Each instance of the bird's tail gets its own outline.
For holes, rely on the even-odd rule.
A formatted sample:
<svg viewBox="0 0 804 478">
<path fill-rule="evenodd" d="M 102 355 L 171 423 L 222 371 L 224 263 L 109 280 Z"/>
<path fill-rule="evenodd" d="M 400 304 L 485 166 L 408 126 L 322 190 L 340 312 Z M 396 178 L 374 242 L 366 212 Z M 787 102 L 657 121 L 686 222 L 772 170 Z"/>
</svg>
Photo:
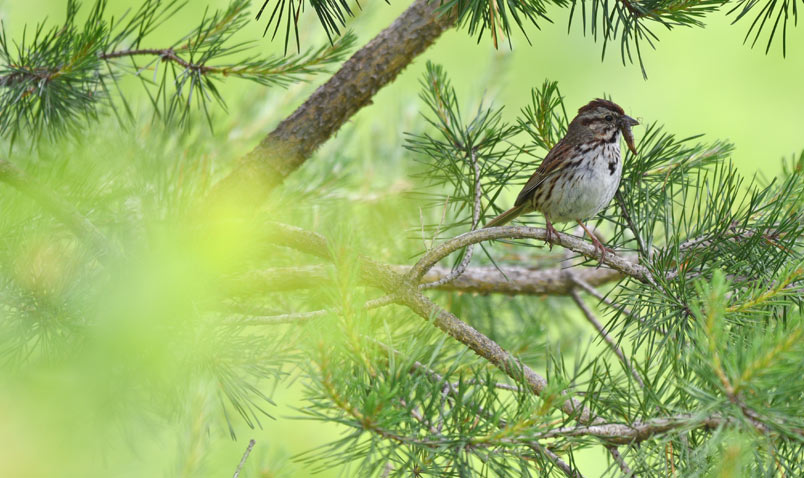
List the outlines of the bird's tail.
<svg viewBox="0 0 804 478">
<path fill-rule="evenodd" d="M 502 213 L 494 218 L 482 227 L 485 228 L 501 226 L 506 224 L 520 215 L 525 211 L 527 204 L 521 204 L 510 209 Z"/>
</svg>

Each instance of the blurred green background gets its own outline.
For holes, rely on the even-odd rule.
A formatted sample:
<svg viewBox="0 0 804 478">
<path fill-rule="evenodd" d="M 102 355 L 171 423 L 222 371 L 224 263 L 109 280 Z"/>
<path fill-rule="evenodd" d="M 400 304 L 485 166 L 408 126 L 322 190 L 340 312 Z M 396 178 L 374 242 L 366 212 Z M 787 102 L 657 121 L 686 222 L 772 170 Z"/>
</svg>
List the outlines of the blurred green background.
<svg viewBox="0 0 804 478">
<path fill-rule="evenodd" d="M 601 45 L 582 35 L 578 24 L 567 34 L 567 10 L 554 8 L 547 13 L 555 23 L 541 22 L 541 31 L 528 27 L 532 45 L 515 32 L 512 51 L 505 44 L 495 51 L 488 37 L 478 43 L 463 31 L 449 31 L 338 133 L 339 154 L 357 159 L 365 191 L 381 191 L 389 185 L 407 181 L 402 175 L 411 161 L 403 147 L 405 132 L 420 129 L 419 81 L 427 59 L 445 66 L 463 103 L 469 106 L 492 102 L 505 108 L 505 118 L 513 119 L 530 98 L 530 89 L 548 79 L 557 80 L 570 110 L 606 93 L 642 122 L 658 121 L 680 137 L 704 133 L 710 139 L 729 139 L 735 143 L 734 163 L 747 175 L 758 173 L 773 176 L 780 168 L 782 158 L 794 155 L 804 147 L 804 28 L 789 29 L 787 58 L 782 58 L 778 42 L 766 56 L 763 43 L 752 49 L 742 44 L 748 22 L 732 25 L 723 13 L 706 18 L 707 27 L 657 31 L 661 39 L 656 50 L 643 49 L 648 78 L 644 80 L 638 65 L 623 65 L 614 47 L 601 62 Z M 103 422 L 114 407 L 114 394 L 88 398 L 70 387 L 78 368 L 62 369 L 56 364 L 21 382 L 9 380 L 0 396 L 0 470 L 8 476 L 85 476 L 87 470 L 98 469 L 98 476 L 143 476 L 144 471 L 165 470 L 165 476 L 227 476 L 233 472 L 250 437 L 258 441 L 243 476 L 307 476 L 311 470 L 289 458 L 337 438 L 339 429 L 322 423 L 287 419 L 297 414 L 299 386 L 279 387 L 272 396 L 277 405 L 267 409 L 276 419 L 262 419 L 262 429 L 251 430 L 236 419 L 238 440 L 232 442 L 221 419 L 214 428 L 193 428 L 209 416 L 220 416 L 218 401 L 209 401 L 207 391 L 189 392 L 178 399 L 172 427 L 153 427 L 144 419 L 141 430 L 128 440 L 118 435 L 131 432 L 132 421 L 120 426 Z M 228 114 L 217 108 L 214 121 L 229 133 L 225 137 L 197 133 L 195 142 L 227 142 L 225 157 L 218 159 L 221 168 L 254 146 L 283 116 L 295 108 L 327 76 L 321 75 L 308 84 L 281 90 L 233 80 L 221 88 L 231 108 Z M 0 1 L 0 16 L 10 38 L 19 38 L 23 29 L 47 17 L 52 25 L 63 19 L 65 2 L 52 0 Z M 390 4 L 370 2 L 348 26 L 358 34 L 360 46 L 391 22 L 408 4 L 395 1 Z M 200 20 L 207 2 L 195 2 L 155 33 L 148 47 L 158 47 Z M 281 42 L 262 38 L 263 22 L 254 22 L 238 35 L 242 40 L 258 39 L 260 49 L 281 53 Z M 321 45 L 326 40 L 309 10 L 302 38 L 302 47 Z M 111 455 L 128 458 L 132 462 L 102 463 L 109 450 L 92 449 L 106 443 L 126 449 Z M 149 109 L 141 90 L 132 86 L 130 99 L 146 113 Z M 238 114 L 257 109 L 256 119 L 239 125 Z M 311 162 L 326 161 L 334 146 L 324 147 Z M 132 2 L 111 1 L 110 11 L 123 12 Z M 348 470 L 324 469 L 319 476 L 350 475 Z M 103 134 L 142 135 L 147 126 L 135 132 L 106 130 Z M 131 341 L 137 347 L 154 339 L 146 334 Z M 220 1 L 207 3 L 213 8 L 226 5 Z M 64 400 L 55 400 L 54 391 L 63 393 Z M 84 420 L 96 414 L 99 423 Z M 99 365 L 88 359 L 86 367 Z M 131 142 L 123 138 L 121 149 Z M 97 435 L 110 434 L 108 441 Z"/>
</svg>

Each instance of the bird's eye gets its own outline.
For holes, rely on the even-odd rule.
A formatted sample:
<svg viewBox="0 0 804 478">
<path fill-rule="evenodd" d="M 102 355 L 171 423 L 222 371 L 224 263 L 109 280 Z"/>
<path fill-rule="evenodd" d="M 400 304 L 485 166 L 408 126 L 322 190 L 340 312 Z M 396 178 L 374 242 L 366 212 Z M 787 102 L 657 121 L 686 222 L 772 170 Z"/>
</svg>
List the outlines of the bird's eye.
<svg viewBox="0 0 804 478">
<path fill-rule="evenodd" d="M 613 119 L 612 115 L 606 115 L 605 118 L 605 120 L 610 122 L 614 120 Z"/>
</svg>

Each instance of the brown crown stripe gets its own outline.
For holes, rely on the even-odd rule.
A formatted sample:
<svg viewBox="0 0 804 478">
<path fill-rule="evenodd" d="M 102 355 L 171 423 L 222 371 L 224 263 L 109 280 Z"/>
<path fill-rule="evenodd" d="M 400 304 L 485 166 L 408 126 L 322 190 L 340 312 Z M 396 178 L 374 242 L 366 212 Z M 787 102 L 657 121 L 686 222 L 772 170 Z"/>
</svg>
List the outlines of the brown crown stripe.
<svg viewBox="0 0 804 478">
<path fill-rule="evenodd" d="M 613 102 L 605 99 L 598 98 L 593 100 L 586 105 L 580 108 L 578 111 L 579 114 L 592 110 L 598 107 L 602 107 L 613 111 L 619 113 L 617 114 L 624 115 L 624 110 L 620 106 Z"/>
</svg>

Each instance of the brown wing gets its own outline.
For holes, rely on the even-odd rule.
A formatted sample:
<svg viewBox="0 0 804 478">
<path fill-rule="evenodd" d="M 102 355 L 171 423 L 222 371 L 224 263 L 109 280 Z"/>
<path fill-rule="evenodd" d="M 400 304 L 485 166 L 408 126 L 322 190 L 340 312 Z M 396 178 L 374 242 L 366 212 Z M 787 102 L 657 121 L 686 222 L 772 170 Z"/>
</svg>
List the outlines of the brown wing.
<svg viewBox="0 0 804 478">
<path fill-rule="evenodd" d="M 564 137 L 560 140 L 548 153 L 540 165 L 525 185 L 519 194 L 515 202 L 515 206 L 519 206 L 530 200 L 538 187 L 549 177 L 561 170 L 568 163 L 559 159 L 566 157 L 568 152 L 573 147 Z"/>
</svg>

